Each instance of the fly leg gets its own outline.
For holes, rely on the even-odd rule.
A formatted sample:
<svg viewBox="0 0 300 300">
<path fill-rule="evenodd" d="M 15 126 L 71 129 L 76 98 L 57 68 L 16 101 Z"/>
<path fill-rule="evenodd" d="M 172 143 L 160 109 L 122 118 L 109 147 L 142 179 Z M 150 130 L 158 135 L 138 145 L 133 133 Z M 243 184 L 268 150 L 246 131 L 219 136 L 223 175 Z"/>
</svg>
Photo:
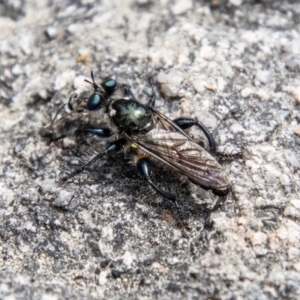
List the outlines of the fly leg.
<svg viewBox="0 0 300 300">
<path fill-rule="evenodd" d="M 106 155 L 112 152 L 116 152 L 122 149 L 125 145 L 127 141 L 125 138 L 122 138 L 110 143 L 106 149 L 105 151 L 98 153 L 95 157 L 85 164 L 80 168 L 67 175 L 67 176 L 61 179 L 62 183 L 64 183 L 75 176 L 81 173 L 96 162 L 105 155 Z"/>
<path fill-rule="evenodd" d="M 148 103 L 149 108 L 150 107 L 154 107 L 155 106 L 155 102 L 156 98 L 153 87 L 154 83 L 153 85 L 153 80 L 151 76 L 149 79 L 149 82 L 151 90 L 151 97 Z"/>
<path fill-rule="evenodd" d="M 215 153 L 217 152 L 216 147 L 216 143 L 213 137 L 209 131 L 202 123 L 197 121 L 193 119 L 187 118 L 179 118 L 172 121 L 183 130 L 185 130 L 192 127 L 193 126 L 197 126 L 204 134 L 208 140 L 211 153 Z"/>
<path fill-rule="evenodd" d="M 170 200 L 174 203 L 179 215 L 180 219 L 182 219 L 183 215 L 175 196 L 165 191 L 164 191 L 155 184 L 150 177 L 149 172 L 149 160 L 144 156 L 140 156 L 142 157 L 138 157 L 136 165 L 137 167 L 138 172 L 143 178 L 147 180 L 148 184 L 159 194 L 165 198 L 169 199 Z"/>
<path fill-rule="evenodd" d="M 79 133 L 91 134 L 95 136 L 101 137 L 103 138 L 112 136 L 113 134 L 110 129 L 106 128 L 83 128 L 85 129 L 80 129 L 76 131 Z"/>
<path fill-rule="evenodd" d="M 172 121 L 183 130 L 185 130 L 193 126 L 197 126 L 204 134 L 209 142 L 210 152 L 221 159 L 226 160 L 240 159 L 244 159 L 245 156 L 244 156 L 243 152 L 231 153 L 226 153 L 217 151 L 217 148 L 215 140 L 212 135 L 206 127 L 200 122 L 193 119 L 187 118 L 179 118 Z"/>
<path fill-rule="evenodd" d="M 85 144 L 87 145 L 86 137 L 88 136 L 96 138 L 101 138 L 99 139 L 111 137 L 114 133 L 108 128 L 104 128 L 98 127 L 93 128 L 87 127 L 88 128 L 83 127 L 76 130 L 75 133 L 80 142 L 79 143 Z"/>
</svg>

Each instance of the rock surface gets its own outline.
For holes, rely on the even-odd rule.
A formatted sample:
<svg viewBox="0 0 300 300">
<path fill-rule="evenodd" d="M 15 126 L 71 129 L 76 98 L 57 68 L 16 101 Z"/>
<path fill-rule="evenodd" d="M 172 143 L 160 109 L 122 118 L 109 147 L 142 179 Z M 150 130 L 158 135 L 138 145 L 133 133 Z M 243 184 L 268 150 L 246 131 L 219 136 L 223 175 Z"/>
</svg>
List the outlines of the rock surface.
<svg viewBox="0 0 300 300">
<path fill-rule="evenodd" d="M 224 0 L 200 1 L 103 0 L 55 1 L 0 1 L 0 157 L 1 161 L 0 176 L 0 299 L 7 299 L 183 299 L 300 299 L 300 206 L 299 193 L 300 145 L 299 123 L 300 81 L 300 4 L 296 1 L 228 1 Z M 176 194 L 190 228 L 187 232 L 177 225 L 174 205 L 156 195 L 136 174 L 135 167 L 120 154 L 101 160 L 98 165 L 62 187 L 58 180 L 64 173 L 80 164 L 107 142 L 95 141 L 91 137 L 81 140 L 72 136 L 48 145 L 38 134 L 40 129 L 51 122 L 59 108 L 75 89 L 84 88 L 83 78 L 88 78 L 92 68 L 97 81 L 109 76 L 130 85 L 137 98 L 146 104 L 147 77 L 151 74 L 157 87 L 157 108 L 171 118 L 186 116 L 196 118 L 205 124 L 215 135 L 220 150 L 231 152 L 241 148 L 246 149 L 248 160 L 223 163 L 231 182 L 232 193 L 221 207 L 209 214 L 207 208 L 216 200 L 216 196 L 197 187 L 183 177 L 156 166 L 155 179 L 166 189 Z M 190 133 L 197 139 L 200 133 L 193 129 Z"/>
</svg>

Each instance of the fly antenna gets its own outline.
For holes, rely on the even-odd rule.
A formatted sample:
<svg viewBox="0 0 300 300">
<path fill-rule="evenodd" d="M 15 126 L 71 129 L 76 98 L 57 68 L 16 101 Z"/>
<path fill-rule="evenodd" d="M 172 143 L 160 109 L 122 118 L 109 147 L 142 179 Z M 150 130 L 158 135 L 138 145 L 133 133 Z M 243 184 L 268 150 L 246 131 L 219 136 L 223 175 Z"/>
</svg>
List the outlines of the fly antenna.
<svg viewBox="0 0 300 300">
<path fill-rule="evenodd" d="M 93 86 L 95 90 L 99 87 L 95 82 L 94 75 L 93 76 L 93 71 L 91 71 L 91 74 L 92 82 L 86 79 L 84 79 L 84 81 L 89 83 Z"/>
</svg>

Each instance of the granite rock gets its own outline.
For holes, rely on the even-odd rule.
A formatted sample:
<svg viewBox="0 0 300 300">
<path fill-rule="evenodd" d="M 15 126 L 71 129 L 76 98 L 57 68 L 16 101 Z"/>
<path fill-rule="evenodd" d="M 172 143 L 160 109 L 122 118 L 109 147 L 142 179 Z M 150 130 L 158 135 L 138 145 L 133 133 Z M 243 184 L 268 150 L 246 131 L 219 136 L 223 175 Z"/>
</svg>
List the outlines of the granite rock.
<svg viewBox="0 0 300 300">
<path fill-rule="evenodd" d="M 0 1 L 0 176 L 0 299 L 7 299 L 246 299 L 300 299 L 300 227 L 299 182 L 300 155 L 299 110 L 300 4 L 296 1 L 259 1 L 217 0 L 207 1 L 131 0 L 125 1 L 56 0 L 52 1 Z M 74 91 L 89 89 L 83 79 L 88 78 L 92 69 L 97 82 L 110 76 L 129 86 L 140 101 L 145 103 L 149 100 L 147 78 L 152 75 L 157 97 L 157 108 L 172 119 L 182 116 L 195 118 L 204 123 L 215 136 L 220 151 L 234 152 L 243 148 L 248 159 L 222 163 L 228 174 L 233 190 L 220 207 L 211 213 L 208 208 L 216 201 L 217 196 L 196 186 L 183 177 L 159 166 L 154 166 L 153 178 L 165 189 L 176 194 L 190 230 L 183 230 L 179 224 L 174 206 L 157 195 L 137 176 L 135 167 L 121 153 L 100 159 L 99 163 L 61 187 L 59 179 L 98 152 L 112 139 L 101 140 L 88 136 L 82 139 L 73 136 L 48 144 L 38 132 L 51 122 L 60 108 Z M 196 139 L 204 139 L 194 127 L 189 133 Z M 67 113 L 63 108 L 57 117 L 62 117 Z"/>
</svg>

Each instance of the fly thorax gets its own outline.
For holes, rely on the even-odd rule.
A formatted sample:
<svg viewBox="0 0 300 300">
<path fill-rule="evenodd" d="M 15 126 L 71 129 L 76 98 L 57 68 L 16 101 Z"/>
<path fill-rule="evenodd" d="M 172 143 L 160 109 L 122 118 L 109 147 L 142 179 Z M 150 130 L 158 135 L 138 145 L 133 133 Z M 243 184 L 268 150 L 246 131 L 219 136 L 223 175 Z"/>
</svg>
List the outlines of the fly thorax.
<svg viewBox="0 0 300 300">
<path fill-rule="evenodd" d="M 116 126 L 130 133 L 146 132 L 150 131 L 153 127 L 153 123 L 152 116 L 147 107 L 138 102 L 134 100 L 119 99 L 113 102 L 110 108 L 109 114 L 112 120 Z"/>
</svg>

